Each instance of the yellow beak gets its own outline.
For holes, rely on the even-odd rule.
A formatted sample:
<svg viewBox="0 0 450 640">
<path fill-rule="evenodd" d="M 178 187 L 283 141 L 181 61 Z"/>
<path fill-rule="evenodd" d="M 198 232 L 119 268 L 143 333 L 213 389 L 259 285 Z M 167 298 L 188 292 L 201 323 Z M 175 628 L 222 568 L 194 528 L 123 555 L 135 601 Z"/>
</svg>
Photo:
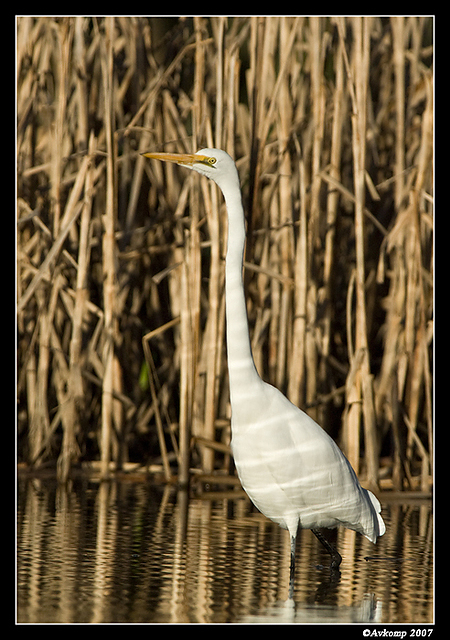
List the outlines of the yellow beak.
<svg viewBox="0 0 450 640">
<path fill-rule="evenodd" d="M 206 156 L 191 154 L 158 153 L 143 153 L 142 155 L 149 158 L 179 164 L 177 165 L 192 167 L 196 163 L 205 164 L 209 164 L 210 159 Z"/>
</svg>

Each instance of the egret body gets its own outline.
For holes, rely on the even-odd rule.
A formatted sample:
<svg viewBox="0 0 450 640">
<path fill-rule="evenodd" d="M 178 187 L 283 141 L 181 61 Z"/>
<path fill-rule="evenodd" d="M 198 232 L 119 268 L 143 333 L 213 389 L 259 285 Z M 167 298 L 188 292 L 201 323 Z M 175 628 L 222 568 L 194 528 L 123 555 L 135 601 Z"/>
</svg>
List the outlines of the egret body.
<svg viewBox="0 0 450 640">
<path fill-rule="evenodd" d="M 352 467 L 332 438 L 311 418 L 288 400 L 280 391 L 260 378 L 253 361 L 249 334 L 243 283 L 243 256 L 245 241 L 245 221 L 238 174 L 235 163 L 224 150 L 204 148 L 193 154 L 145 153 L 146 157 L 175 163 L 194 170 L 216 182 L 224 195 L 228 217 L 228 241 L 226 259 L 226 315 L 227 347 L 231 408 L 232 451 L 241 484 L 251 500 L 263 514 L 289 531 L 291 544 L 290 597 L 294 595 L 295 543 L 299 526 L 313 531 L 332 556 L 331 567 L 336 570 L 341 561 L 341 556 L 325 539 L 317 529 L 343 526 L 361 533 L 374 543 L 385 532 L 380 503 L 370 491 L 362 488 Z"/>
</svg>

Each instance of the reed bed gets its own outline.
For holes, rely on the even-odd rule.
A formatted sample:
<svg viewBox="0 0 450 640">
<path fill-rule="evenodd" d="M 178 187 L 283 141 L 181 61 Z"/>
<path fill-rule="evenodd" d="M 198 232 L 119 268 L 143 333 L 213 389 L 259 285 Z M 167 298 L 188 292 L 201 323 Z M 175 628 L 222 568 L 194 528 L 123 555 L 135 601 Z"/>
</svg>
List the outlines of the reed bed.
<svg viewBox="0 0 450 640">
<path fill-rule="evenodd" d="M 217 186 L 178 167 L 148 161 L 139 154 L 147 150 L 189 152 L 208 145 L 225 149 L 237 160 L 249 226 L 244 269 L 254 359 L 262 377 L 280 388 L 337 439 L 353 465 L 371 486 L 429 490 L 433 459 L 432 354 L 433 275 L 433 21 L 427 17 L 266 17 L 164 18 L 22 17 L 17 20 L 17 123 L 18 459 L 33 469 L 54 465 L 62 482 L 80 462 L 99 461 L 102 478 L 132 461 L 162 469 L 165 478 L 187 482 L 192 471 L 224 477 L 231 471 L 229 408 L 225 344 L 224 273 L 226 214 Z"/>
</svg>

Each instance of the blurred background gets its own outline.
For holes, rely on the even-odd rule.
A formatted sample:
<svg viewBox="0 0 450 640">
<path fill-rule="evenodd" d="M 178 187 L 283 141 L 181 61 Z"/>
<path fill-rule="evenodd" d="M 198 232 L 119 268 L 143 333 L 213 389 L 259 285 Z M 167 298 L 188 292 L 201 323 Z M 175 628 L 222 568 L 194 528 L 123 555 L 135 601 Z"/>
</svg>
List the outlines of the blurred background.
<svg viewBox="0 0 450 640">
<path fill-rule="evenodd" d="M 225 345 L 224 262 L 226 247 L 226 214 L 222 197 L 214 184 L 177 166 L 164 166 L 139 155 L 146 151 L 192 152 L 204 146 L 223 148 L 235 158 L 240 176 L 247 219 L 245 278 L 254 361 L 262 377 L 280 389 L 336 439 L 367 487 L 430 492 L 432 475 L 433 158 L 433 18 L 429 17 L 167 17 L 17 17 L 17 396 L 17 452 L 21 470 L 48 470 L 64 481 L 80 468 L 101 474 L 146 470 L 167 481 L 176 478 L 181 465 L 202 478 L 234 479 L 230 448 L 230 416 Z"/>
</svg>

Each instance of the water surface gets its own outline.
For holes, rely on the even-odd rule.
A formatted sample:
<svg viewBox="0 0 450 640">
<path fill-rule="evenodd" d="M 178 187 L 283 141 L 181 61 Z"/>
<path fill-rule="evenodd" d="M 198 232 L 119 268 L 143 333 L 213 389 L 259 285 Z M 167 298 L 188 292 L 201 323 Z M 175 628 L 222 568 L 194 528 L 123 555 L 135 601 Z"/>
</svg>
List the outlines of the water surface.
<svg viewBox="0 0 450 640">
<path fill-rule="evenodd" d="M 423 624 L 433 622 L 433 529 L 432 504 L 429 500 L 391 501 L 380 495 L 387 532 L 375 546 L 360 535 L 345 529 L 325 532 L 343 556 L 340 576 L 330 576 L 328 557 L 310 531 L 299 532 L 297 544 L 296 580 L 294 601 L 287 602 L 289 575 L 289 535 L 256 511 L 241 493 L 212 494 L 188 500 L 186 493 L 145 483 L 115 482 L 99 484 L 85 480 L 72 483 L 69 488 L 58 487 L 53 481 L 19 480 L 17 540 L 17 618 L 19 622 L 226 623 L 247 622 L 369 622 Z"/>
</svg>

